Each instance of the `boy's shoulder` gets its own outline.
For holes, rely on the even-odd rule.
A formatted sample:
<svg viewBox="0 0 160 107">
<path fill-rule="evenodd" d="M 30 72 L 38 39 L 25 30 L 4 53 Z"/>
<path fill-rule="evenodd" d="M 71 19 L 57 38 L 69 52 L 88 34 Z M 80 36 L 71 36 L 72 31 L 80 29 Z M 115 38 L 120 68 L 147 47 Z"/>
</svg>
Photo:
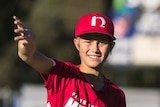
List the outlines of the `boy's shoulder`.
<svg viewBox="0 0 160 107">
<path fill-rule="evenodd" d="M 109 90 L 115 93 L 120 93 L 123 97 L 125 95 L 122 89 L 117 85 L 110 80 L 106 78 L 105 79 L 106 87 L 109 89 L 111 89 Z"/>
</svg>

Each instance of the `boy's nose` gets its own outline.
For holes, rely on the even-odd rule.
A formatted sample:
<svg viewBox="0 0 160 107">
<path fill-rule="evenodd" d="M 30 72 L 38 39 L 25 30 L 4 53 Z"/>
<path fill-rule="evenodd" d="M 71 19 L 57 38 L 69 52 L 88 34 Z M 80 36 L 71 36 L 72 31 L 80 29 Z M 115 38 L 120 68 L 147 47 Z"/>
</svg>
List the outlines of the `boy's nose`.
<svg viewBox="0 0 160 107">
<path fill-rule="evenodd" d="M 97 53 L 99 53 L 99 43 L 95 41 L 95 42 L 92 43 L 91 47 L 91 51 Z"/>
</svg>

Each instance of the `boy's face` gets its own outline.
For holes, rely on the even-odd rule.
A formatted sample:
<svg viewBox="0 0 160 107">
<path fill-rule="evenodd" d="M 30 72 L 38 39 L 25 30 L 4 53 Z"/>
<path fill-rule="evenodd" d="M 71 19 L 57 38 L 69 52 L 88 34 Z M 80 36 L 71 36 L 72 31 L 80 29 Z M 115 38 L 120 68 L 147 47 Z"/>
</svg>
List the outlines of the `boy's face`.
<svg viewBox="0 0 160 107">
<path fill-rule="evenodd" d="M 102 66 L 105 59 L 106 59 L 112 48 L 111 43 L 112 45 L 112 42 L 110 38 L 105 35 L 96 33 L 92 33 L 94 34 L 89 34 L 81 35 L 81 36 L 74 39 L 74 43 L 76 47 L 79 52 L 80 57 L 81 61 L 81 65 L 84 66 L 92 68 L 98 68 Z"/>
</svg>

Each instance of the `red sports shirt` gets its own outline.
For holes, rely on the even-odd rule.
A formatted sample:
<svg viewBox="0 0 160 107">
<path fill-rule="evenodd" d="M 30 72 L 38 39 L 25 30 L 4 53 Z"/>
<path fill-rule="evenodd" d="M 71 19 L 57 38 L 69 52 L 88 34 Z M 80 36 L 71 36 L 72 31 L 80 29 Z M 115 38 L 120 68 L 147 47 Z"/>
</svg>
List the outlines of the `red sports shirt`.
<svg viewBox="0 0 160 107">
<path fill-rule="evenodd" d="M 47 90 L 47 107 L 126 107 L 125 98 L 124 92 L 117 86 L 114 84 L 109 80 L 105 78 L 104 82 L 106 84 L 105 85 L 101 91 L 98 91 L 94 90 L 90 83 L 86 81 L 86 80 L 81 71 L 80 73 L 79 67 L 69 62 L 62 62 L 55 60 L 56 62 L 56 66 L 53 67 L 51 72 L 48 77 L 45 77 L 43 74 L 41 75 L 44 81 L 45 86 Z"/>
</svg>

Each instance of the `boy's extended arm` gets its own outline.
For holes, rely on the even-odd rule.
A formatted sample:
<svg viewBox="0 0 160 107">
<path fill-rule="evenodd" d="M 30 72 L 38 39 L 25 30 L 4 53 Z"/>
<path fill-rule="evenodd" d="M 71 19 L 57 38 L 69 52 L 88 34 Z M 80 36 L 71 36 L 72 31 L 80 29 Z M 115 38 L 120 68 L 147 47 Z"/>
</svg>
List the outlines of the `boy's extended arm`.
<svg viewBox="0 0 160 107">
<path fill-rule="evenodd" d="M 14 23 L 16 26 L 16 28 L 14 30 L 15 33 L 20 34 L 17 36 L 13 38 L 15 39 L 13 40 L 18 41 L 18 54 L 21 59 L 32 67 L 36 70 L 40 72 L 41 72 L 47 76 L 51 70 L 51 69 L 53 65 L 53 61 L 46 56 L 39 52 L 36 48 L 36 47 L 35 43 L 34 38 L 31 32 L 23 26 L 22 22 L 15 16 L 13 16 L 14 22 Z"/>
</svg>

